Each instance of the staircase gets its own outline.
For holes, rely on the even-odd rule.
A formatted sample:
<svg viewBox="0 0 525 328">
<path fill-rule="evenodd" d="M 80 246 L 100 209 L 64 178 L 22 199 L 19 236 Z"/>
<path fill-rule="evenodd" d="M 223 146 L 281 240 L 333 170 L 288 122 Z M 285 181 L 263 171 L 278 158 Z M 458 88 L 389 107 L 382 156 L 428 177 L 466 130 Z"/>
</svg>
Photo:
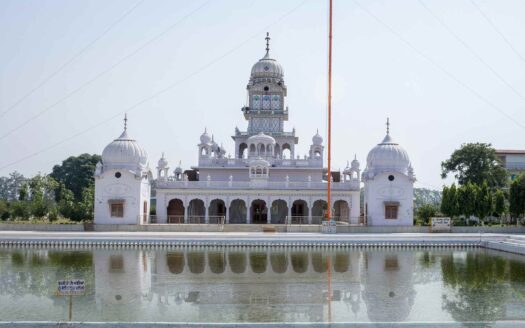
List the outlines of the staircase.
<svg viewBox="0 0 525 328">
<path fill-rule="evenodd" d="M 488 241 L 486 244 L 486 248 L 493 249 L 513 253 L 525 255 L 525 235 L 511 235 L 500 241 Z"/>
</svg>

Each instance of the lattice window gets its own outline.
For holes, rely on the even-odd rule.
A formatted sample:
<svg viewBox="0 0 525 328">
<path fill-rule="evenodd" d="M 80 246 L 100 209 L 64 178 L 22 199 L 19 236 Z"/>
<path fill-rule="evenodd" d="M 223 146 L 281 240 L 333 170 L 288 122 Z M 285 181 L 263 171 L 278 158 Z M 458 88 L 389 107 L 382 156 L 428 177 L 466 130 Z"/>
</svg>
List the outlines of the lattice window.
<svg viewBox="0 0 525 328">
<path fill-rule="evenodd" d="M 252 98 L 252 108 L 256 110 L 261 109 L 261 96 L 259 95 L 253 95 Z"/>
<path fill-rule="evenodd" d="M 266 109 L 269 110 L 271 106 L 271 99 L 270 95 L 263 95 L 262 100 L 262 109 Z"/>
<path fill-rule="evenodd" d="M 274 110 L 279 110 L 281 107 L 281 102 L 280 95 L 273 95 L 271 101 L 271 108 Z"/>
</svg>

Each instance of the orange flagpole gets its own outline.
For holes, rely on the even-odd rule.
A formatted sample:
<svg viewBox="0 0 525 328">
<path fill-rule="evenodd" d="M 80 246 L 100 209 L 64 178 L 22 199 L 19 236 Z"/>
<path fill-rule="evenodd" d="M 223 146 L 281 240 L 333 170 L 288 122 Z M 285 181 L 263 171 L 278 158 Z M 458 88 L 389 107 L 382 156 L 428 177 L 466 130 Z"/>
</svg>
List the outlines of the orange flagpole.
<svg viewBox="0 0 525 328">
<path fill-rule="evenodd" d="M 328 155 L 328 164 L 327 203 L 327 217 L 329 224 L 332 219 L 331 202 L 331 178 L 332 180 L 331 171 L 331 119 L 332 87 L 332 18 L 333 0 L 329 0 L 329 35 L 328 64 Z"/>
</svg>

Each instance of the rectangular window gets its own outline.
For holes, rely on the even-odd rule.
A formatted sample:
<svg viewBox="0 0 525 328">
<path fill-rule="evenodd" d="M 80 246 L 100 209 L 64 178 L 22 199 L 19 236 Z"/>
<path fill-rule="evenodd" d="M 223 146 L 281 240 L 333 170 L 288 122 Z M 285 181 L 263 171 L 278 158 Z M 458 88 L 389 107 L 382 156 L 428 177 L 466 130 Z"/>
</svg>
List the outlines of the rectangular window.
<svg viewBox="0 0 525 328">
<path fill-rule="evenodd" d="M 111 217 L 115 217 L 120 218 L 124 217 L 124 203 L 122 202 L 112 202 L 110 205 L 110 207 Z"/>
<path fill-rule="evenodd" d="M 398 205 L 385 205 L 385 219 L 397 219 L 398 217 Z"/>
</svg>

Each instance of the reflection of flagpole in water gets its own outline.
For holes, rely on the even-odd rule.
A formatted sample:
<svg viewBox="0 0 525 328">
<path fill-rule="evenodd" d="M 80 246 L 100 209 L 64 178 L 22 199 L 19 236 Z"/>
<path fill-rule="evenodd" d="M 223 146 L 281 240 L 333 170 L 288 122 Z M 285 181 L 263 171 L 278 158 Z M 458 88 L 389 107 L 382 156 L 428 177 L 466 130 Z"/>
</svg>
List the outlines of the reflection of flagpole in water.
<svg viewBox="0 0 525 328">
<path fill-rule="evenodd" d="M 327 298 L 328 304 L 328 322 L 332 322 L 332 311 L 331 307 L 332 297 L 332 290 L 331 271 L 331 256 L 329 253 L 327 256 L 327 265 L 328 285 L 328 294 Z"/>
</svg>

